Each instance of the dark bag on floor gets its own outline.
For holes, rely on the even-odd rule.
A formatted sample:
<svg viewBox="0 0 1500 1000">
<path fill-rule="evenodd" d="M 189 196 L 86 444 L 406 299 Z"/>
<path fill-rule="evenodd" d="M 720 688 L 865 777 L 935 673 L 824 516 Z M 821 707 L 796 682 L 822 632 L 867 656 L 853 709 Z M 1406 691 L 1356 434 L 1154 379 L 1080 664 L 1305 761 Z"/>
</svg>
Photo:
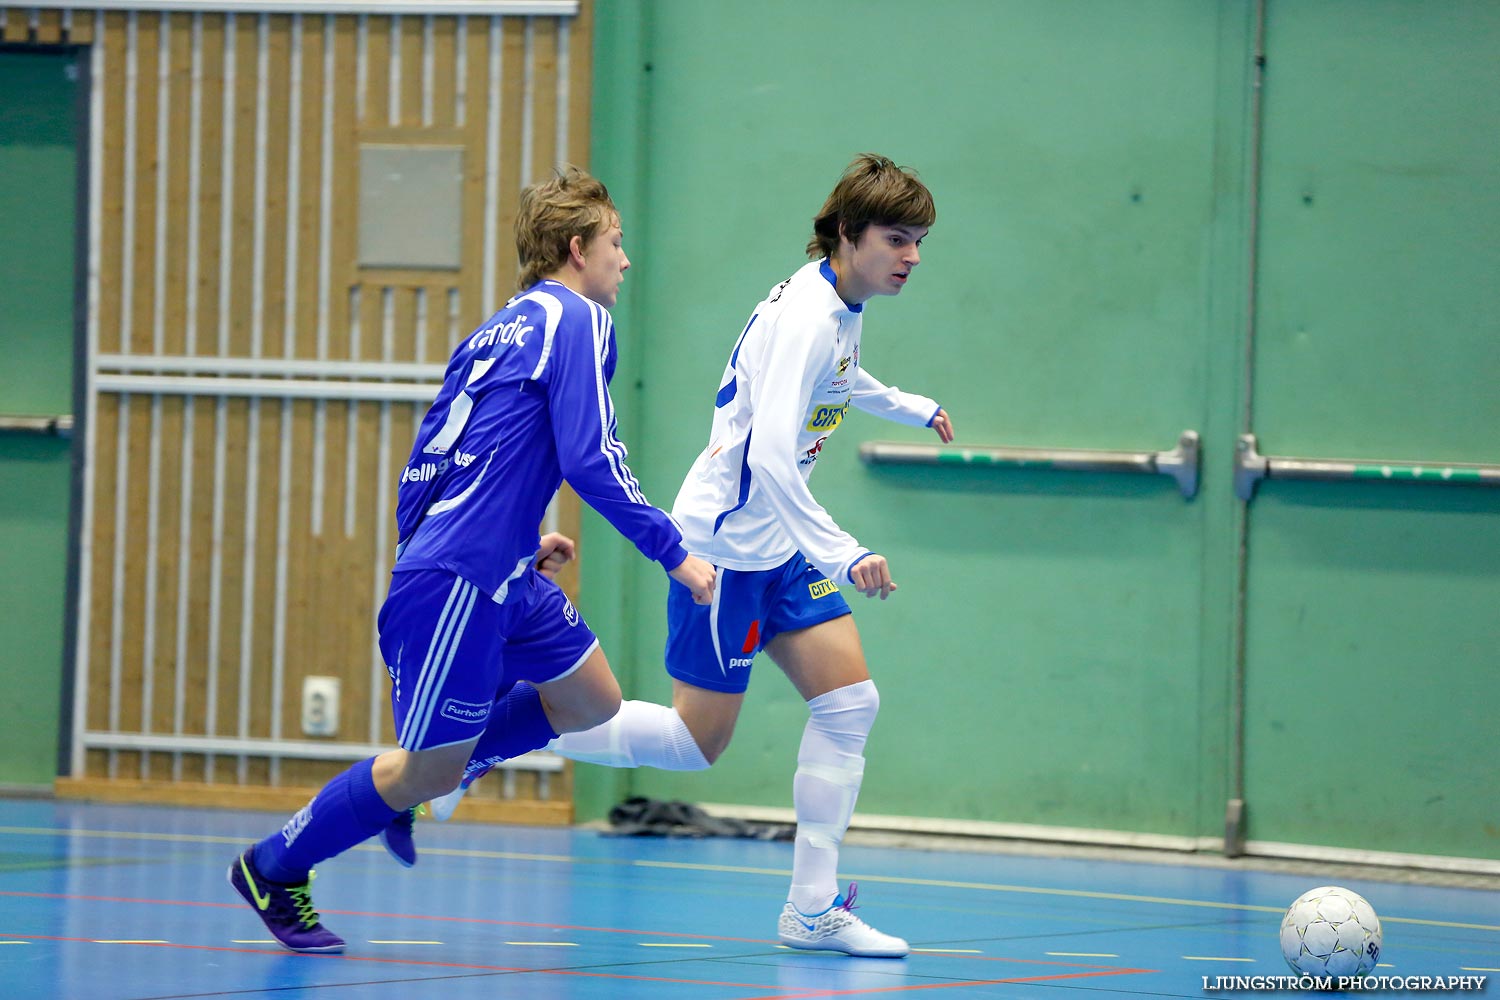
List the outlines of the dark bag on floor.
<svg viewBox="0 0 1500 1000">
<path fill-rule="evenodd" d="M 766 840 L 793 840 L 796 828 L 789 824 L 765 823 L 711 816 L 695 805 L 678 801 L 664 801 L 641 797 L 632 797 L 613 807 L 608 816 L 612 828 L 605 833 L 614 836 L 652 836 L 697 838 L 712 837 L 733 837 Z"/>
</svg>

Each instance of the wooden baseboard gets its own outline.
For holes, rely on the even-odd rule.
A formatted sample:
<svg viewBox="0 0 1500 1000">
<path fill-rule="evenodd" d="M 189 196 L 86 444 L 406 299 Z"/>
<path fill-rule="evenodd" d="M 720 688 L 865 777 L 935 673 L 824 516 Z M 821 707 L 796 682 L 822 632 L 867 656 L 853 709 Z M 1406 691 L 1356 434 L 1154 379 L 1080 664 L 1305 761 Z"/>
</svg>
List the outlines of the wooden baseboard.
<svg viewBox="0 0 1500 1000">
<path fill-rule="evenodd" d="M 291 813 L 305 805 L 318 790 L 313 788 L 228 785 L 170 781 L 114 780 L 98 778 L 58 778 L 53 788 L 58 798 L 119 803 L 140 803 L 205 808 L 251 810 Z M 458 821 L 556 826 L 572 825 L 574 817 L 572 801 L 502 800 L 473 797 L 461 802 L 453 818 Z"/>
</svg>

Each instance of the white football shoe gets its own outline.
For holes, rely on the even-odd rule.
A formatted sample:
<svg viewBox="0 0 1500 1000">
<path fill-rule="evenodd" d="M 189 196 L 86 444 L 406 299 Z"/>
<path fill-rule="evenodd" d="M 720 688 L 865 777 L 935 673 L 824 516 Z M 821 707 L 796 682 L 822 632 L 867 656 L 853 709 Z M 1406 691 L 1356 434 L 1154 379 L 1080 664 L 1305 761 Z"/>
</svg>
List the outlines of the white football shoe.
<svg viewBox="0 0 1500 1000">
<path fill-rule="evenodd" d="M 878 931 L 853 914 L 857 883 L 851 883 L 847 895 L 839 895 L 828 908 L 817 914 L 804 914 L 789 901 L 784 905 L 778 924 L 778 936 L 781 943 L 792 948 L 811 950 L 833 950 L 860 957 L 902 958 L 908 955 L 910 948 L 905 940 Z"/>
<path fill-rule="evenodd" d="M 450 818 L 467 791 L 467 785 L 461 784 L 451 792 L 428 801 L 427 810 L 435 820 L 445 822 Z"/>
<path fill-rule="evenodd" d="M 436 821 L 445 822 L 451 817 L 471 785 L 491 769 L 487 767 L 472 774 L 466 774 L 455 789 L 444 795 L 430 800 L 427 804 L 427 809 Z"/>
</svg>

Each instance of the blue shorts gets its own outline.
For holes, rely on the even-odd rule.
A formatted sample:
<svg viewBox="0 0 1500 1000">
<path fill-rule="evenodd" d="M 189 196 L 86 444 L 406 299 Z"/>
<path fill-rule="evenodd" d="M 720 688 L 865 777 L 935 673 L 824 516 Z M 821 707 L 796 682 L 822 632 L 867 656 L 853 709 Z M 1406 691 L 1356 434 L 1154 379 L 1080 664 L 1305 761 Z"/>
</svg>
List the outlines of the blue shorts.
<svg viewBox="0 0 1500 1000">
<path fill-rule="evenodd" d="M 599 642 L 560 587 L 531 568 L 510 586 L 508 599 L 500 605 L 472 582 L 440 569 L 393 572 L 391 588 L 378 616 L 379 645 L 392 681 L 391 699 L 399 746 L 412 752 L 476 740 L 483 732 L 495 700 L 518 681 L 541 683 L 562 678 L 580 667 Z"/>
<path fill-rule="evenodd" d="M 668 635 L 665 658 L 667 672 L 671 677 L 704 689 L 739 694 L 747 689 L 754 655 L 779 633 L 808 627 L 852 613 L 836 584 L 812 567 L 799 552 L 780 567 L 763 571 L 719 570 L 711 606 L 696 605 L 688 588 L 672 580 L 667 605 Z"/>
</svg>

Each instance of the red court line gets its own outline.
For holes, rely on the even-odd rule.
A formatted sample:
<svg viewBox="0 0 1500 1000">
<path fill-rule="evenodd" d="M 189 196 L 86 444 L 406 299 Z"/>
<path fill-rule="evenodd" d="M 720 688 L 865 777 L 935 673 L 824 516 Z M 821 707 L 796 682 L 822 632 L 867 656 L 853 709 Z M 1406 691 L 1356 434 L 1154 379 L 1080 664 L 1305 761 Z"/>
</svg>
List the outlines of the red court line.
<svg viewBox="0 0 1500 1000">
<path fill-rule="evenodd" d="M 1023 983 L 1078 978 L 1145 973 L 1159 971 L 990 956 L 934 954 L 928 958 L 1031 964 L 1094 970 L 1045 976 L 919 984 L 851 990 L 799 992 L 752 998 L 747 1000 L 802 1000 L 815 997 L 860 995 L 888 992 L 940 989 L 968 986 Z M 538 969 L 343 955 L 298 955 L 289 952 L 228 948 L 219 945 L 143 945 L 147 947 L 166 947 L 296 957 L 521 973 L 527 972 L 756 989 L 763 985 L 634 976 L 563 969 Z M 344 910 L 323 910 L 323 914 L 544 929 L 720 941 L 765 945 L 777 944 L 770 940 L 685 933 L 501 920 L 482 918 L 401 914 Z M 244 904 L 228 902 L 180 901 L 0 890 L 1 896 L 244 910 Z M 43 936 L 0 933 L 0 937 L 89 942 L 92 938 L 50 938 Z"/>
<path fill-rule="evenodd" d="M 500 972 L 519 974 L 540 974 L 615 979 L 687 985 L 700 985 L 758 990 L 766 987 L 762 982 L 756 984 L 620 974 L 577 969 L 517 967 L 340 954 L 302 954 L 281 950 L 238 948 L 219 946 L 147 942 L 131 942 L 125 946 L 268 956 L 283 959 L 354 962 Z M 96 938 L 0 933 L 0 938 L 25 940 L 79 943 L 94 943 Z M 786 994 L 785 1000 L 822 995 L 815 993 Z"/>
<path fill-rule="evenodd" d="M 746 1000 L 806 1000 L 810 998 L 842 996 L 860 996 L 881 993 L 933 990 L 986 985 L 1015 984 L 1105 976 L 1150 973 L 1160 971 L 1150 969 L 1116 968 L 1103 971 L 1058 974 L 1046 976 L 1022 977 L 986 980 L 973 980 L 840 990 L 819 990 L 797 993 L 758 996 Z"/>
</svg>

